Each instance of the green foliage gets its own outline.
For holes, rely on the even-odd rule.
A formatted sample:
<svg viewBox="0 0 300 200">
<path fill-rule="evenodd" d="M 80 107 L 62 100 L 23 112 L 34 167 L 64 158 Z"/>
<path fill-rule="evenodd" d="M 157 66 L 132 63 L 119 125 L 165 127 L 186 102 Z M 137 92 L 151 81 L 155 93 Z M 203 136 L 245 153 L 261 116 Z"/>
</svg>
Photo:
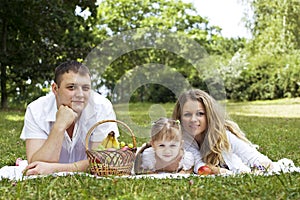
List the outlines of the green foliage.
<svg viewBox="0 0 300 200">
<path fill-rule="evenodd" d="M 94 1 L 71 1 L 67 2 L 55 1 L 11 1 L 3 0 L 0 5 L 0 33 L 2 42 L 0 55 L 1 77 L 1 107 L 22 107 L 38 97 L 45 94 L 45 90 L 49 90 L 54 68 L 61 62 L 70 59 L 75 59 L 83 60 L 94 47 L 110 38 L 118 35 L 123 32 L 140 28 L 154 28 L 158 30 L 170 31 L 182 36 L 194 39 L 209 53 L 220 54 L 225 53 L 229 56 L 242 46 L 241 40 L 225 39 L 220 36 L 220 28 L 216 26 L 211 26 L 208 20 L 200 16 L 192 4 L 174 0 L 169 1 L 163 0 L 150 1 L 132 0 L 112 0 L 98 1 L 96 6 Z M 161 64 L 178 70 L 194 86 L 205 85 L 203 78 L 196 74 L 196 69 L 192 68 L 189 62 L 173 52 L 169 52 L 162 48 L 154 48 L 150 49 L 146 48 L 124 53 L 106 67 L 105 73 L 100 74 L 97 78 L 96 89 L 104 85 L 111 91 L 117 85 L 120 77 L 124 76 L 137 66 L 153 63 Z M 136 91 L 142 91 L 146 88 L 152 91 L 158 88 L 157 98 L 153 99 L 150 95 L 140 96 L 135 93 L 133 98 L 140 98 L 154 102 L 162 100 L 164 102 L 174 99 L 174 94 L 169 98 L 163 98 L 166 91 L 163 87 L 155 85 L 147 85 Z M 76 5 L 91 12 L 91 16 L 86 19 L 75 15 Z M 126 47 L 115 44 L 110 47 L 110 52 L 117 51 Z M 125 38 L 130 45 L 134 44 L 134 38 Z M 188 53 L 189 48 L 188 44 L 182 51 Z M 163 34 L 161 38 L 163 44 Z M 147 36 L 143 39 L 147 40 Z"/>
<path fill-rule="evenodd" d="M 112 0 L 108 1 L 101 1 L 98 8 L 98 24 L 100 28 L 94 31 L 104 31 L 110 36 L 129 30 L 138 28 L 151 27 L 162 29 L 171 29 L 173 28 L 178 31 L 189 31 L 189 28 L 193 28 L 190 31 L 200 28 L 205 37 L 208 35 L 209 27 L 208 26 L 208 21 L 200 16 L 195 14 L 196 10 L 191 3 L 185 3 L 180 0 L 173 0 L 169 1 L 161 0 L 151 1 L 147 0 L 145 1 L 139 0 L 135 1 L 131 0 Z M 206 30 L 199 27 L 204 27 L 208 27 Z M 210 27 L 213 31 L 214 28 Z"/>
<path fill-rule="evenodd" d="M 87 177 L 84 175 L 78 175 L 62 177 L 48 176 L 16 182 L 7 180 L 0 181 L 0 191 L 1 195 L 0 199 L 129 199 L 230 199 L 300 199 L 300 173 L 293 173 L 291 174 L 282 174 L 271 176 L 256 176 L 248 174 L 230 177 L 193 177 L 178 179 L 160 179 L 154 180 L 150 178 L 133 179 L 116 177 L 102 178 Z M 296 166 L 300 166 L 298 132 L 299 128 L 299 115 L 293 115 L 294 112 L 298 112 L 300 104 L 298 99 L 288 99 L 277 101 L 265 101 L 238 103 L 228 103 L 226 108 L 230 115 L 240 126 L 246 133 L 249 139 L 260 146 L 260 151 L 275 160 L 285 157 L 293 160 Z M 0 167 L 7 165 L 13 165 L 16 157 L 22 157 L 24 160 L 25 150 L 24 142 L 20 141 L 19 137 L 23 122 L 24 111 L 0 111 L 0 140 L 1 144 L 0 153 L 1 157 L 0 162 Z M 130 115 L 135 122 L 145 126 L 150 123 L 149 113 L 148 112 L 152 105 L 149 103 L 136 103 L 129 105 Z M 126 116 L 122 108 L 125 105 L 114 105 L 119 119 L 124 120 Z M 171 115 L 174 104 L 169 103 L 161 105 L 166 109 L 167 116 Z M 284 118 L 278 117 L 282 112 L 274 113 L 274 107 L 278 110 L 290 110 Z M 138 146 L 148 140 L 145 138 L 137 138 Z M 162 192 L 163 187 L 163 195 L 156 195 Z M 270 117 L 263 116 L 267 113 Z M 127 137 L 122 139 L 131 139 Z M 258 118 L 254 116 L 261 116 Z"/>
<path fill-rule="evenodd" d="M 232 70 L 224 74 L 226 81 L 225 83 L 227 91 L 227 98 L 240 101 L 247 100 L 270 99 L 276 99 L 286 97 L 300 97 L 300 84 L 299 59 L 299 51 L 294 51 L 292 55 L 285 54 L 275 57 L 263 54 L 254 56 L 247 58 L 241 56 L 243 55 L 237 55 L 236 59 L 229 64 Z M 224 70 L 228 69 L 228 65 Z"/>
<path fill-rule="evenodd" d="M 22 1 L 18 0 L 12 1 L 5 0 L 0 3 L 0 25 L 1 47 L 0 56 L 1 64 L 1 107 L 7 107 L 9 102 L 9 104 L 18 102 L 24 105 L 41 95 L 44 94 L 43 89 L 48 88 L 53 76 L 54 68 L 62 61 L 79 58 L 83 59 L 92 47 L 91 32 L 89 28 L 91 24 L 89 20 L 85 20 L 81 17 L 75 15 L 76 4 L 84 9 L 88 7 L 91 11 L 95 8 L 94 1 L 70 1 L 62 3 L 62 1 L 34 1 L 28 0 Z"/>
<path fill-rule="evenodd" d="M 106 60 L 102 62 L 98 60 L 93 62 L 106 69 L 103 73 L 99 74 L 101 81 L 97 80 L 96 87 L 104 85 L 111 91 L 123 81 L 133 79 L 132 75 L 134 71 L 143 69 L 146 65 L 153 64 L 163 65 L 175 70 L 180 74 L 195 87 L 204 86 L 206 85 L 205 81 L 207 77 L 197 71 L 187 58 L 187 55 L 192 54 L 197 57 L 198 62 L 203 56 L 204 51 L 209 53 L 220 54 L 224 53 L 228 56 L 244 45 L 244 41 L 240 39 L 235 43 L 235 39 L 225 39 L 220 36 L 220 28 L 209 24 L 208 20 L 200 16 L 192 4 L 173 0 L 169 1 L 161 0 L 152 1 L 114 0 L 109 1 L 101 1 L 98 8 L 98 17 L 94 31 L 95 35 L 100 43 L 107 39 L 112 39 L 101 44 L 105 47 L 99 47 L 98 55 L 103 55 L 108 56 Z M 174 91 L 170 91 L 168 87 L 153 82 L 149 84 L 140 85 L 140 88 L 131 88 L 132 86 L 123 85 L 119 87 L 126 88 L 135 91 L 134 93 L 120 91 L 114 98 L 118 99 L 123 99 L 130 93 L 133 101 L 142 101 L 161 102 L 174 101 L 175 97 Z M 186 40 L 178 45 L 175 36 L 188 38 L 203 47 L 203 52 L 194 52 L 191 41 Z M 158 76 L 154 73 L 144 72 L 142 80 L 153 80 L 152 76 Z M 141 84 L 139 79 L 134 86 Z M 129 31 L 134 29 L 137 29 L 136 33 Z M 169 33 L 175 33 L 172 38 Z M 103 51 L 106 46 L 110 48 Z M 153 95 L 152 91 L 155 91 L 155 95 Z"/>
<path fill-rule="evenodd" d="M 220 69 L 221 73 L 225 80 L 225 86 L 228 98 L 239 101 L 247 100 L 268 99 L 275 99 L 287 97 L 299 97 L 300 78 L 299 73 L 299 43 L 300 39 L 299 34 L 299 18 L 300 4 L 298 0 L 294 0 L 288 1 L 284 0 L 266 1 L 265 0 L 249 1 L 245 0 L 244 2 L 248 2 L 254 12 L 253 16 L 248 18 L 248 27 L 252 32 L 253 38 L 248 41 L 243 50 L 239 51 L 228 64 L 224 64 Z"/>
<path fill-rule="evenodd" d="M 255 54 L 260 53 L 272 55 L 276 55 L 289 52 L 294 49 L 300 49 L 299 25 L 300 19 L 299 20 L 300 2 L 297 0 L 276 0 L 272 1 L 258 0 L 256 1 L 249 1 L 253 10 L 254 14 L 253 18 L 249 20 L 248 25 L 251 29 L 254 38 L 250 45 L 251 52 Z"/>
<path fill-rule="evenodd" d="M 217 98 L 222 99 L 225 94 L 218 91 L 224 86 L 214 79 L 214 70 L 222 75 L 227 98 L 239 101 L 245 100 L 270 99 L 299 96 L 300 75 L 299 77 L 300 20 L 299 16 L 300 4 L 298 0 L 240 0 L 251 5 L 254 15 L 247 19 L 247 26 L 254 37 L 248 40 L 244 38 L 223 38 L 220 33 L 221 28 L 210 24 L 208 20 L 198 13 L 193 5 L 180 0 L 158 0 L 154 1 L 130 0 L 104 0 L 95 5 L 95 1 L 56 1 L 3 0 L 0 4 L 0 24 L 1 46 L 0 56 L 1 78 L 1 107 L 24 107 L 33 100 L 49 91 L 54 69 L 60 62 L 70 59 L 84 60 L 93 48 L 101 44 L 106 51 L 99 51 L 99 57 L 105 57 L 103 62 L 96 60 L 98 68 L 92 70 L 95 80 L 94 86 L 97 91 L 103 85 L 109 90 L 110 98 L 117 101 L 129 98 L 133 101 L 166 102 L 175 100 L 177 95 L 174 90 L 180 90 L 180 82 L 175 81 L 173 90 L 168 86 L 157 82 L 145 83 L 141 80 L 153 80 L 155 68 L 150 71 L 143 71 L 143 77 L 132 85 L 123 84 L 132 80 L 132 74 L 145 69 L 147 65 L 154 64 L 166 66 L 171 70 L 164 73 L 174 71 L 180 74 L 188 82 L 190 86 L 208 90 Z M 207 69 L 200 69 L 186 57 L 190 56 L 200 61 L 208 54 L 214 60 L 213 64 L 209 63 Z M 193 52 L 193 45 L 187 40 L 177 45 L 175 37 L 167 37 L 165 32 L 193 40 L 203 48 L 203 52 Z M 91 12 L 91 16 L 86 19 L 75 14 L 76 5 Z M 117 38 L 125 32 L 138 30 L 133 38 L 130 34 Z M 135 48 L 136 42 L 140 42 L 140 48 Z M 154 41 L 152 35 L 157 35 Z M 110 39 L 117 40 L 116 44 Z"/>
</svg>

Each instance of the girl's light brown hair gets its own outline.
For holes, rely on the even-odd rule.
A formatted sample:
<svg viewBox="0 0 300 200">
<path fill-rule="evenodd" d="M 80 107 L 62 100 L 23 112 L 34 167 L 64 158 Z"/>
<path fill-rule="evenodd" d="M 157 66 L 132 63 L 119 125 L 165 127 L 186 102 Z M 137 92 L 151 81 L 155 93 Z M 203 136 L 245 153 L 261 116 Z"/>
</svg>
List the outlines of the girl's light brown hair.
<svg viewBox="0 0 300 200">
<path fill-rule="evenodd" d="M 151 135 L 151 141 L 157 141 L 166 140 L 170 141 L 173 140 L 180 141 L 182 140 L 182 136 L 180 124 L 179 120 L 174 120 L 166 118 L 160 118 L 152 124 Z"/>
<path fill-rule="evenodd" d="M 182 135 L 181 128 L 179 120 L 175 120 L 166 118 L 160 118 L 152 124 L 151 133 L 151 141 L 144 144 L 137 153 L 134 165 L 134 168 L 135 174 L 139 174 L 144 172 L 141 168 L 142 161 L 141 160 L 141 156 L 144 150 L 148 148 L 152 147 L 151 142 L 164 140 L 171 141 L 171 140 L 176 141 L 182 141 Z"/>
</svg>

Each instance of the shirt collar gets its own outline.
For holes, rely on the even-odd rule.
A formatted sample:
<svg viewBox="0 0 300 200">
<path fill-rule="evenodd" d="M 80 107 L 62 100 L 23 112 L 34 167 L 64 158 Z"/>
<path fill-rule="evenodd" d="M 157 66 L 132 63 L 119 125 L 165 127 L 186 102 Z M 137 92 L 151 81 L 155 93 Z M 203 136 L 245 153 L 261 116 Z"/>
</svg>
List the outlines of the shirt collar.
<svg viewBox="0 0 300 200">
<path fill-rule="evenodd" d="M 53 122 L 56 120 L 56 113 L 58 109 L 57 108 L 56 99 L 53 93 L 52 93 L 48 95 L 53 95 L 54 97 L 53 99 L 52 97 L 47 107 L 43 108 L 45 111 L 44 113 L 48 113 L 46 117 L 46 121 Z"/>
<path fill-rule="evenodd" d="M 92 92 L 91 93 L 88 104 L 87 105 L 83 111 L 81 115 L 81 118 L 85 120 L 86 124 L 88 121 L 88 120 L 94 117 L 96 113 L 95 110 L 94 99 L 93 95 L 95 94 Z"/>
<path fill-rule="evenodd" d="M 87 105 L 82 112 L 80 119 L 83 119 L 84 123 L 87 123 L 89 119 L 93 118 L 96 112 L 95 112 L 94 100 L 93 102 L 94 96 L 93 98 L 94 93 L 92 91 L 91 93 L 88 104 Z M 49 94 L 54 96 L 54 97 L 49 103 L 47 107 L 44 108 L 46 114 L 47 112 L 48 114 L 46 118 L 46 121 L 53 122 L 55 122 L 56 118 L 56 114 L 58 109 L 57 110 L 57 105 L 55 97 L 53 93 Z"/>
</svg>

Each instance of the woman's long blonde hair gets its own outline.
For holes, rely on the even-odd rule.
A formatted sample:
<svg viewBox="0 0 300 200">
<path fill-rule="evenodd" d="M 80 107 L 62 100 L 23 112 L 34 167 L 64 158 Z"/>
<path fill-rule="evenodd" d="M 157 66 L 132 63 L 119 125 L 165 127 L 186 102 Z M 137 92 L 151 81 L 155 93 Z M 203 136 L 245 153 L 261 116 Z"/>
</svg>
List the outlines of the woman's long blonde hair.
<svg viewBox="0 0 300 200">
<path fill-rule="evenodd" d="M 182 109 L 184 105 L 188 100 L 197 101 L 203 105 L 205 109 L 205 113 L 207 121 L 207 127 L 205 132 L 205 136 L 203 142 L 197 141 L 199 145 L 201 155 L 204 162 L 211 165 L 216 165 L 224 163 L 222 155 L 222 151 L 230 151 L 230 145 L 226 134 L 226 130 L 228 130 L 241 139 L 245 141 L 250 143 L 247 139 L 244 134 L 236 123 L 228 119 L 226 115 L 225 110 L 221 107 L 219 103 L 207 93 L 201 90 L 197 89 L 191 89 L 181 94 L 178 99 L 176 103 L 174 108 L 172 117 L 176 120 L 181 120 L 182 113 Z"/>
</svg>

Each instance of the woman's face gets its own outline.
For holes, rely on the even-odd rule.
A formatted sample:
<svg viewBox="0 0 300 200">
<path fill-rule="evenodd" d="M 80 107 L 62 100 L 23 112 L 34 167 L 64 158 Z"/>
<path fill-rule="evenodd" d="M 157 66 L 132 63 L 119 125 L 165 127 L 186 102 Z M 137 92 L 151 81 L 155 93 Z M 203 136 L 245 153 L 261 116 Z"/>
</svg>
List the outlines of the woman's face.
<svg viewBox="0 0 300 200">
<path fill-rule="evenodd" d="M 184 131 L 191 135 L 192 137 L 198 136 L 205 132 L 205 131 L 207 127 L 207 119 L 205 109 L 203 105 L 198 101 L 192 100 L 188 100 L 183 106 L 181 118 L 181 123 Z"/>
</svg>

